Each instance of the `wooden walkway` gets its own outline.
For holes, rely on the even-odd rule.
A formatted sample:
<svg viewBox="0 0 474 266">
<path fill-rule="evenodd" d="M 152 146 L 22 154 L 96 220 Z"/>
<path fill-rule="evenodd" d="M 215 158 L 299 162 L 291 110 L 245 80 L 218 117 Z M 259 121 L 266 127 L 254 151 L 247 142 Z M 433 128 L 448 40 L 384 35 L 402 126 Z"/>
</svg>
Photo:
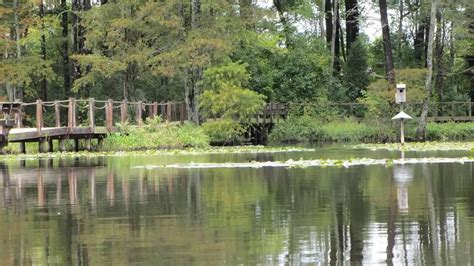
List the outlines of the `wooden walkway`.
<svg viewBox="0 0 474 266">
<path fill-rule="evenodd" d="M 21 152 L 25 152 L 25 142 L 39 142 L 39 152 L 53 151 L 53 140 L 57 140 L 60 151 L 66 151 L 66 140 L 74 140 L 74 150 L 79 151 L 79 139 L 85 140 L 85 148 L 91 150 L 91 140 L 96 139 L 99 145 L 108 134 L 120 131 L 118 125 L 142 126 L 146 118 L 154 118 L 158 116 L 169 122 L 184 123 L 187 119 L 185 104 L 180 102 L 153 103 L 106 100 L 102 101 L 93 99 L 79 100 L 70 97 L 68 100 L 47 102 L 39 100 L 33 103 L 0 102 L 3 117 L 0 120 L 0 153 L 9 142 L 19 142 Z M 442 122 L 454 121 L 459 122 L 470 122 L 474 121 L 471 102 L 440 102 L 431 104 L 429 116 L 429 121 Z M 278 103 L 269 103 L 257 117 L 250 122 L 267 132 L 276 121 L 287 117 L 289 109 L 308 108 L 322 108 L 311 104 L 293 105 Z M 330 103 L 328 108 L 337 110 L 337 116 L 346 117 L 362 118 L 367 106 L 361 103 Z M 417 118 L 421 109 L 421 103 L 407 103 L 404 109 L 413 116 Z M 387 115 L 397 112 L 398 106 L 393 106 L 391 110 L 387 110 Z"/>
</svg>

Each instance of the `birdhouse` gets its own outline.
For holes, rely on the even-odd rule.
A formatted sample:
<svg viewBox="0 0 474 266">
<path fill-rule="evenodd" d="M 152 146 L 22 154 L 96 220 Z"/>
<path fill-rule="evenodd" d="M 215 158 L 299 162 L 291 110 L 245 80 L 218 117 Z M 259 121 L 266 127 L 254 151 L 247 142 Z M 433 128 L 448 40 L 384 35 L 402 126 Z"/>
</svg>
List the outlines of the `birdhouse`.
<svg viewBox="0 0 474 266">
<path fill-rule="evenodd" d="M 406 84 L 398 84 L 397 83 L 396 88 L 395 100 L 397 104 L 406 102 Z"/>
</svg>

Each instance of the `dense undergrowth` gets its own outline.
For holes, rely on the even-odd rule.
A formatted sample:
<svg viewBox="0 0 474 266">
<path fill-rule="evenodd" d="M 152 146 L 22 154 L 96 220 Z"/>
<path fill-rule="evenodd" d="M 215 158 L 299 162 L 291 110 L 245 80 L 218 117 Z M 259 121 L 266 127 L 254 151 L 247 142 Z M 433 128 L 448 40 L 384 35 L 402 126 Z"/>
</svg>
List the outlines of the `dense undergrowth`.
<svg viewBox="0 0 474 266">
<path fill-rule="evenodd" d="M 205 147 L 209 146 L 209 138 L 204 132 L 201 127 L 196 126 L 192 124 L 173 124 L 166 122 L 163 123 L 160 118 L 155 118 L 157 119 L 148 120 L 144 126 L 140 127 L 131 127 L 127 125 L 120 125 L 121 131 L 126 132 L 126 134 L 118 133 L 109 135 L 104 141 L 102 150 L 107 151 L 124 151 L 149 149 L 172 148 L 197 147 Z"/>
<path fill-rule="evenodd" d="M 291 117 L 286 120 L 278 122 L 269 137 L 270 142 L 275 144 L 282 143 L 309 142 L 315 143 L 320 142 L 396 142 L 399 138 L 399 122 L 391 122 L 383 123 L 372 121 L 360 121 L 346 120 L 329 122 L 325 122 L 313 117 L 304 115 L 297 117 Z M 426 130 L 426 136 L 427 140 L 466 140 L 474 138 L 474 123 L 458 123 L 450 122 L 448 123 L 428 123 Z M 406 124 L 406 141 L 415 140 L 416 120 Z"/>
</svg>

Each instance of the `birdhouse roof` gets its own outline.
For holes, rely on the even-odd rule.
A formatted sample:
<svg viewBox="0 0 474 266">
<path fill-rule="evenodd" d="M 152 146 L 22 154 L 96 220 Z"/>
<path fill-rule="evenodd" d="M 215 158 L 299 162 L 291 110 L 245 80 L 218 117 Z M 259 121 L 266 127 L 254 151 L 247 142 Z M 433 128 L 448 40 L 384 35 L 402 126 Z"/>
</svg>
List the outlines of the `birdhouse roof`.
<svg viewBox="0 0 474 266">
<path fill-rule="evenodd" d="M 412 119 L 412 117 L 404 112 L 402 111 L 400 112 L 391 119 L 393 120 L 397 120 L 406 119 L 404 120 Z"/>
</svg>

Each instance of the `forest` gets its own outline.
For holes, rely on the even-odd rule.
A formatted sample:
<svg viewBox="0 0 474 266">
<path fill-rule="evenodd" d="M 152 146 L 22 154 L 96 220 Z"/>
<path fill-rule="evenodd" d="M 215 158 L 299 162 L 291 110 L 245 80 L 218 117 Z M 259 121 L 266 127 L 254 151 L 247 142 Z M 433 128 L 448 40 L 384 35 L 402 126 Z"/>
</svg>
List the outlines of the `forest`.
<svg viewBox="0 0 474 266">
<path fill-rule="evenodd" d="M 409 101 L 423 103 L 418 130 L 423 133 L 430 102 L 462 101 L 469 103 L 474 96 L 474 2 L 469 0 L 274 0 L 270 2 L 246 0 L 170 0 L 158 1 L 136 0 L 0 0 L 0 93 L 8 101 L 32 102 L 38 99 L 45 101 L 71 97 L 139 101 L 185 101 L 189 120 L 198 123 L 207 116 L 218 116 L 240 120 L 257 111 L 264 102 L 309 103 L 316 107 L 311 112 L 320 117 L 331 116 L 324 107 L 329 103 L 361 102 L 368 106 L 363 112 L 370 113 L 371 118 L 385 116 L 387 106 L 393 105 L 395 83 L 407 83 Z M 374 33 L 375 23 L 380 31 Z"/>
</svg>

